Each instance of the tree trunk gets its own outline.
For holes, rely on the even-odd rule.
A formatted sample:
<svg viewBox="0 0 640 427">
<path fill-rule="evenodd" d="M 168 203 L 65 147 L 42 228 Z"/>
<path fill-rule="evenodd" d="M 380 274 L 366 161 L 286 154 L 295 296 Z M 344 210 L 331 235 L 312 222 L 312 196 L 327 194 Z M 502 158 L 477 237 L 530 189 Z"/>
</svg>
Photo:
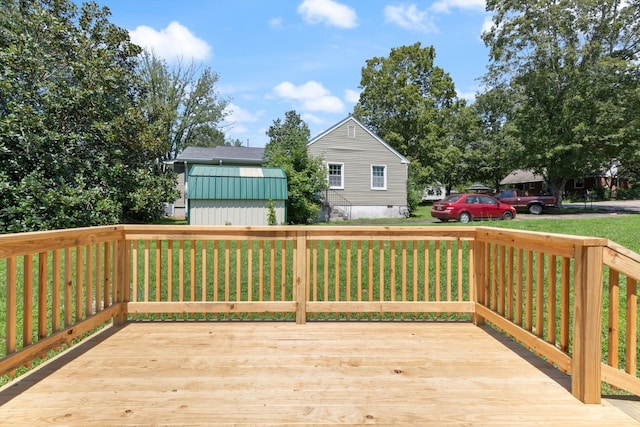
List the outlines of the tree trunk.
<svg viewBox="0 0 640 427">
<path fill-rule="evenodd" d="M 558 208 L 562 208 L 563 195 L 567 179 L 562 177 L 549 177 L 548 182 L 550 189 L 552 195 L 556 198 L 556 202 L 555 207 Z"/>
</svg>

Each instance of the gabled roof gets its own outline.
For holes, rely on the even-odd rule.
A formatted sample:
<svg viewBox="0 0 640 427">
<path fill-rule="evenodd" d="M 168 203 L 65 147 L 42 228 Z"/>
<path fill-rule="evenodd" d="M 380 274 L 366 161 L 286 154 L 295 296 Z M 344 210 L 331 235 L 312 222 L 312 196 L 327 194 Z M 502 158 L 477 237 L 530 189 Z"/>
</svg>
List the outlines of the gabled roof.
<svg viewBox="0 0 640 427">
<path fill-rule="evenodd" d="M 307 143 L 307 147 L 313 144 L 322 138 L 347 122 L 352 121 L 365 131 L 377 141 L 392 153 L 400 159 L 401 163 L 409 163 L 409 160 L 399 153 L 383 140 L 370 130 L 363 124 L 350 114 L 344 119 L 328 129 L 313 138 Z"/>
<path fill-rule="evenodd" d="M 250 147 L 222 146 L 214 147 L 186 147 L 185 150 L 176 157 L 175 162 L 182 162 L 208 164 L 226 164 L 230 163 L 237 164 L 254 164 L 259 165 L 264 163 L 264 148 Z"/>
</svg>

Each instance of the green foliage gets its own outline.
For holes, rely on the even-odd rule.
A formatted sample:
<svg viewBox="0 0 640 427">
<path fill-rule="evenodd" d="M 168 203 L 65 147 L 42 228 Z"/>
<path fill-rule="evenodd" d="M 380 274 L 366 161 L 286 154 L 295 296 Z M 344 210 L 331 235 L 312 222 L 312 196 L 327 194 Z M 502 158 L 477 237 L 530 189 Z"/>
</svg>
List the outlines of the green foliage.
<svg viewBox="0 0 640 427">
<path fill-rule="evenodd" d="M 407 182 L 407 206 L 410 215 L 413 215 L 416 210 L 419 206 L 422 200 L 422 195 L 424 190 L 424 186 L 419 184 L 413 179 L 409 179 Z"/>
<path fill-rule="evenodd" d="M 606 0 L 556 0 L 549 2 L 516 2 L 504 0 L 489 0 L 487 4 L 487 11 L 493 14 L 493 28 L 482 37 L 490 50 L 490 67 L 484 83 L 487 87 L 508 92 L 516 107 L 512 119 L 523 147 L 523 166 L 545 175 L 560 204 L 566 179 L 598 171 L 616 156 L 623 164 L 638 160 L 638 121 L 637 108 L 640 98 L 638 90 L 640 35 L 637 12 L 640 4 L 637 0 L 625 2 Z"/>
<path fill-rule="evenodd" d="M 292 224 L 307 224 L 316 221 L 321 205 L 319 194 L 327 187 L 325 172 L 321 159 L 309 156 L 306 145 L 310 135 L 309 128 L 295 111 L 288 111 L 285 115 L 285 122 L 277 118 L 267 132 L 270 140 L 265 149 L 266 166 L 282 168 L 287 176 L 288 191 L 287 210 L 287 221 Z"/>
<path fill-rule="evenodd" d="M 142 81 L 142 108 L 154 134 L 162 141 L 163 151 L 160 161 L 172 159 L 188 146 L 212 147 L 225 144 L 224 134 L 216 127 L 226 116 L 225 109 L 229 101 L 220 97 L 215 86 L 219 76 L 208 67 L 200 70 L 193 63 L 186 67 L 180 64 L 172 68 L 163 60 L 148 52 L 144 52 L 139 70 Z"/>
<path fill-rule="evenodd" d="M 457 116 L 465 104 L 457 99 L 454 84 L 450 76 L 442 69 L 434 65 L 436 50 L 432 47 L 422 47 L 419 42 L 412 45 L 392 49 L 388 57 L 377 57 L 367 60 L 366 65 L 362 70 L 360 99 L 354 110 L 354 115 L 367 126 L 399 152 L 411 160 L 413 166 L 410 170 L 411 178 L 417 185 L 425 186 L 437 180 L 444 183 L 450 188 L 466 175 L 467 170 L 460 170 L 466 164 L 460 160 L 471 135 L 460 131 L 462 125 Z"/>
<path fill-rule="evenodd" d="M 140 93 L 135 71 L 140 48 L 130 43 L 127 31 L 110 23 L 108 9 L 99 7 L 94 3 L 85 4 L 79 9 L 71 0 L 22 2 L 15 0 L 0 0 L 0 92 L 0 197 L 3 201 L 0 211 L 0 231 L 21 231 L 106 224 L 129 220 L 157 220 L 157 213 L 143 212 L 138 208 L 141 204 L 170 199 L 171 193 L 159 194 L 168 187 L 159 183 L 174 178 L 158 168 L 156 160 L 162 152 L 158 140 L 149 129 L 137 103 Z M 143 199 L 134 192 L 142 185 L 155 195 Z"/>
<path fill-rule="evenodd" d="M 277 225 L 277 219 L 275 207 L 273 200 L 269 200 L 267 205 L 268 211 L 268 216 L 267 221 L 268 219 L 268 225 Z"/>
<path fill-rule="evenodd" d="M 640 187 L 631 187 L 633 188 L 625 189 L 618 189 L 616 192 L 616 199 L 621 200 L 639 200 L 640 198 Z"/>
<path fill-rule="evenodd" d="M 146 222 L 149 219 L 160 219 L 164 214 L 164 208 L 163 203 L 169 200 L 175 200 L 179 195 L 175 185 L 175 180 L 173 176 L 159 171 L 139 169 L 134 172 L 131 177 L 131 188 L 128 198 L 130 202 L 125 213 L 125 217 L 134 219 L 138 218 Z"/>
<path fill-rule="evenodd" d="M 513 123 L 509 119 L 514 108 L 513 103 L 507 92 L 497 88 L 478 95 L 472 107 L 476 120 L 480 121 L 478 128 L 480 132 L 471 144 L 468 155 L 473 163 L 469 177 L 471 181 L 492 183 L 493 188 L 499 190 L 500 181 L 514 170 L 526 167 L 521 161 L 523 154 L 523 147 L 517 137 Z"/>
</svg>

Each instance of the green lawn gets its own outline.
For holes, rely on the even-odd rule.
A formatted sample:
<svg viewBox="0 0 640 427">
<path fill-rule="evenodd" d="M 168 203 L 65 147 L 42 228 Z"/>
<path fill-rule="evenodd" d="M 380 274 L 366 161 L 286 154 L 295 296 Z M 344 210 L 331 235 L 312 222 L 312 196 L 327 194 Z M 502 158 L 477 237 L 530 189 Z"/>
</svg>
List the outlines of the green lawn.
<svg viewBox="0 0 640 427">
<path fill-rule="evenodd" d="M 420 206 L 415 216 L 405 220 L 403 224 L 410 225 L 456 226 L 483 225 L 513 229 L 575 235 L 607 238 L 640 254 L 640 215 L 623 215 L 609 214 L 605 216 L 596 218 L 590 217 L 586 214 L 594 213 L 593 209 L 566 209 L 537 216 L 522 214 L 518 215 L 516 220 L 510 221 L 478 221 L 467 224 L 459 224 L 455 222 L 444 224 L 438 222 L 430 216 L 431 206 Z M 580 214 L 585 214 L 585 218 L 579 218 Z M 385 222 L 380 222 L 381 226 Z M 397 219 L 394 223 L 398 223 Z"/>
<path fill-rule="evenodd" d="M 420 205 L 412 217 L 405 219 L 372 219 L 327 223 L 322 225 L 369 225 L 390 226 L 394 225 L 405 226 L 472 226 L 483 225 L 523 230 L 575 235 L 607 238 L 640 254 L 640 215 L 621 215 L 609 214 L 605 216 L 596 218 L 587 216 L 594 213 L 594 209 L 580 209 L 570 208 L 548 212 L 538 216 L 527 214 L 519 214 L 515 221 L 477 221 L 466 224 L 459 224 L 455 222 L 442 223 L 430 216 L 431 205 Z M 171 225 L 186 225 L 186 220 L 178 220 L 166 219 L 161 223 Z M 585 218 L 580 218 L 580 214 L 584 214 Z"/>
</svg>

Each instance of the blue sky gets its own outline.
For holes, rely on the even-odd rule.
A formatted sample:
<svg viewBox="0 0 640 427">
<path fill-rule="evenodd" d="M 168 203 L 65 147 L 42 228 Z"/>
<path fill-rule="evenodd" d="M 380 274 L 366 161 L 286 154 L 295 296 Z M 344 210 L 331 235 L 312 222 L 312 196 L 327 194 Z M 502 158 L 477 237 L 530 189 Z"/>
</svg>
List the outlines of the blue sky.
<svg viewBox="0 0 640 427">
<path fill-rule="evenodd" d="M 277 118 L 283 119 L 286 111 L 296 110 L 309 126 L 313 138 L 351 113 L 358 98 L 361 70 L 372 57 L 388 57 L 392 48 L 419 42 L 424 46 L 434 45 L 436 52 L 436 64 L 450 74 L 460 97 L 472 99 L 480 84 L 478 78 L 484 74 L 488 60 L 487 51 L 479 36 L 490 23 L 483 0 L 446 0 L 397 2 L 393 0 L 129 0 L 97 0 L 100 4 L 110 8 L 113 23 L 129 30 L 133 41 L 142 46 L 149 48 L 172 64 L 180 58 L 188 64 L 193 60 L 200 65 L 209 67 L 219 75 L 218 88 L 220 95 L 230 101 L 224 132 L 231 138 L 240 140 L 247 146 L 262 147 L 269 141 L 265 133 Z"/>
</svg>

